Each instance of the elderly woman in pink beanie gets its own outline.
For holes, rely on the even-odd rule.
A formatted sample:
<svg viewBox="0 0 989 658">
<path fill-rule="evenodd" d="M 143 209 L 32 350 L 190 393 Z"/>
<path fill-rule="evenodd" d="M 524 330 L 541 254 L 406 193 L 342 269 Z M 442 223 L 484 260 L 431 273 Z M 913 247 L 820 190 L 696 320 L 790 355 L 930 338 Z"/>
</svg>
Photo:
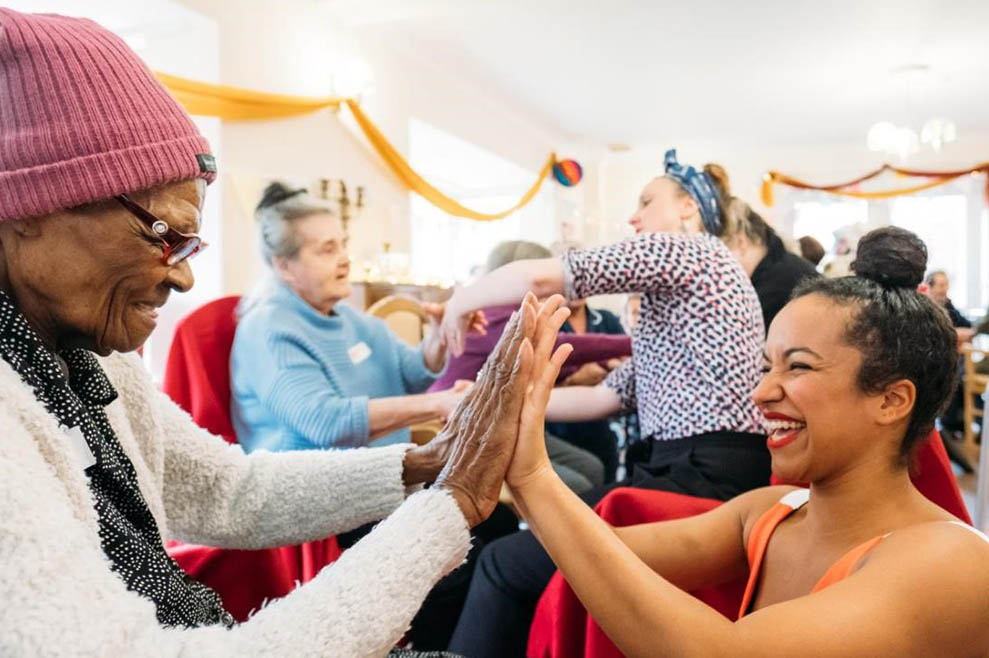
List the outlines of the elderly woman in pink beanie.
<svg viewBox="0 0 989 658">
<path fill-rule="evenodd" d="M 154 386 L 133 352 L 147 339 L 169 294 L 193 287 L 189 259 L 206 246 L 197 235 L 206 188 L 217 174 L 207 141 L 140 60 L 117 37 L 89 20 L 0 10 L 0 428 L 0 656 L 376 656 L 386 654 L 401 637 L 431 586 L 466 557 L 470 528 L 491 514 L 517 438 L 519 416 L 532 365 L 531 341 L 561 323 L 558 298 L 538 309 L 532 297 L 525 302 L 478 382 L 439 437 L 427 447 L 406 445 L 317 453 L 245 454 L 202 430 Z M 216 593 L 186 576 L 164 551 L 163 537 L 232 548 L 261 548 L 322 538 L 387 516 L 374 531 L 314 580 L 236 626 Z M 431 481 L 436 485 L 406 497 L 412 486 Z"/>
</svg>

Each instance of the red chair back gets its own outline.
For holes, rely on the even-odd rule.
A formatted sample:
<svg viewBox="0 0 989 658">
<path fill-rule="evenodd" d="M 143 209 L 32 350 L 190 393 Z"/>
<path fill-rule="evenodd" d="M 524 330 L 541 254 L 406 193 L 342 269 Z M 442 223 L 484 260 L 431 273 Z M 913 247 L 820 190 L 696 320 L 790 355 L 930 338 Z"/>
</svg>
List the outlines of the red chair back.
<svg viewBox="0 0 989 658">
<path fill-rule="evenodd" d="M 971 525 L 972 521 L 959 488 L 940 434 L 937 430 L 933 430 L 927 439 L 918 445 L 913 456 L 910 473 L 913 484 L 924 496 L 964 522 Z M 769 484 L 775 485 L 784 484 L 782 480 L 773 475 Z"/>
<path fill-rule="evenodd" d="M 539 601 L 529 636 L 527 656 L 531 658 L 621 658 L 622 654 L 590 616 L 561 574 L 556 572 Z M 609 493 L 595 509 L 604 520 L 615 526 L 623 526 L 681 518 L 705 512 L 721 504 L 718 500 L 697 498 L 669 492 L 626 488 L 618 488 Z M 935 431 L 918 448 L 914 458 L 911 479 L 920 492 L 947 511 L 967 523 L 971 522 L 939 433 Z M 690 592 L 732 620 L 737 617 L 745 585 L 744 580 Z M 774 476 L 771 484 L 781 484 Z"/>
<path fill-rule="evenodd" d="M 190 313 L 177 324 L 166 365 L 163 389 L 175 402 L 189 413 L 198 425 L 231 443 L 238 443 L 230 414 L 231 390 L 229 364 L 236 327 L 236 307 L 241 297 L 231 296 L 215 300 Z M 327 539 L 299 545 L 252 551 L 223 549 L 168 541 L 168 552 L 190 576 L 217 591 L 231 615 L 239 621 L 244 621 L 252 611 L 260 608 L 264 602 L 286 596 L 299 583 L 309 582 L 323 567 L 335 561 L 341 554 L 335 536 Z"/>
<path fill-rule="evenodd" d="M 236 329 L 236 307 L 240 300 L 240 296 L 229 296 L 212 301 L 193 311 L 177 324 L 167 360 L 162 388 L 175 402 L 189 413 L 198 425 L 231 443 L 238 443 L 229 412 L 231 396 L 229 361 Z"/>
</svg>

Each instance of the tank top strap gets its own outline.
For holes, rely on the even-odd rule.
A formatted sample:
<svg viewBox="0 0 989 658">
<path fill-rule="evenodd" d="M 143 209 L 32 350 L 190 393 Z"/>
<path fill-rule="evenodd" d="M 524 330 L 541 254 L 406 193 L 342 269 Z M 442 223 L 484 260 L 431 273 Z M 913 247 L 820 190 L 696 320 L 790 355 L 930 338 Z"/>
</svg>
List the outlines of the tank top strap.
<svg viewBox="0 0 989 658">
<path fill-rule="evenodd" d="M 776 527 L 794 511 L 798 509 L 808 502 L 810 493 L 808 489 L 797 489 L 785 495 L 757 519 L 750 532 L 747 544 L 747 553 L 750 571 L 738 617 L 742 617 L 747 613 L 752 601 L 758 581 L 762 563 L 769 541 Z"/>
<path fill-rule="evenodd" d="M 850 576 L 861 559 L 889 535 L 881 535 L 862 543 L 847 552 L 830 567 L 812 589 L 811 593 L 817 592 Z"/>
<path fill-rule="evenodd" d="M 812 593 L 819 591 L 852 575 L 859 561 L 889 535 L 878 536 L 859 545 L 852 549 L 832 565 L 813 588 Z M 989 543 L 989 537 L 972 526 L 959 521 L 947 521 L 946 523 L 956 525 L 969 531 Z"/>
</svg>

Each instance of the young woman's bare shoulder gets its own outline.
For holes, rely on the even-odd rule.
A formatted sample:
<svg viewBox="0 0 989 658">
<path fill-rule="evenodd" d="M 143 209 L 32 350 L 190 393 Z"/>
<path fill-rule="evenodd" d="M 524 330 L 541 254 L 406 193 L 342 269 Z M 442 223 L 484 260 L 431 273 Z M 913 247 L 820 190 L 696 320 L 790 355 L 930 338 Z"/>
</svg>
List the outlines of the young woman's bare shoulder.
<svg viewBox="0 0 989 658">
<path fill-rule="evenodd" d="M 921 523 L 897 530 L 886 536 L 884 540 L 875 550 L 876 555 L 892 555 L 907 552 L 923 557 L 967 556 L 974 560 L 989 560 L 989 537 L 970 526 L 959 521 L 938 521 Z"/>
<path fill-rule="evenodd" d="M 989 556 L 989 537 L 960 522 L 941 521 L 922 523 L 892 532 L 862 560 L 858 570 L 882 570 L 902 574 L 913 574 L 911 579 L 917 579 L 918 595 L 935 597 L 941 594 L 971 599 L 972 606 L 981 606 L 983 615 L 989 615 Z"/>
</svg>

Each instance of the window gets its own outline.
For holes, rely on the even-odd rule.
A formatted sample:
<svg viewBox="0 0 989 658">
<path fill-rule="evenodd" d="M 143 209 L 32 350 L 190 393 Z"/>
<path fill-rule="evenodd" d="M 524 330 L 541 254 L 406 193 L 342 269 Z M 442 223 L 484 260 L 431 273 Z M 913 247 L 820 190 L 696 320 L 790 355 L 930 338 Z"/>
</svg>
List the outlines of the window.
<svg viewBox="0 0 989 658">
<path fill-rule="evenodd" d="M 818 200 L 797 201 L 794 206 L 793 237 L 798 238 L 809 235 L 819 241 L 827 253 L 832 253 L 835 245 L 835 231 L 853 225 L 860 224 L 864 226 L 868 218 L 868 203 L 863 200 L 831 197 Z"/>
<path fill-rule="evenodd" d="M 413 192 L 410 199 L 412 272 L 415 279 L 448 284 L 467 281 L 485 261 L 491 248 L 501 241 L 524 239 L 547 245 L 558 239 L 558 229 L 554 218 L 555 208 L 550 186 L 546 185 L 528 205 L 504 219 L 484 222 L 452 217 Z M 463 205 L 482 212 L 498 212 L 516 203 L 534 181 L 537 175 L 491 152 L 456 137 L 424 122 L 412 118 L 410 122 L 410 164 L 425 178 Z"/>
<path fill-rule="evenodd" d="M 916 233 L 928 247 L 928 270 L 945 270 L 950 282 L 950 297 L 961 310 L 969 304 L 969 281 L 967 244 L 968 236 L 967 199 L 962 193 L 941 195 L 897 197 L 891 200 L 891 223 Z"/>
<path fill-rule="evenodd" d="M 914 195 L 867 201 L 833 196 L 823 192 L 795 191 L 791 192 L 792 204 L 792 234 L 795 239 L 808 234 L 820 241 L 828 253 L 833 253 L 835 242 L 834 231 L 858 224 L 862 233 L 878 226 L 890 224 L 902 227 L 915 233 L 928 245 L 928 270 L 940 269 L 946 271 L 950 280 L 950 295 L 956 307 L 974 317 L 983 314 L 989 301 L 989 260 L 983 256 L 989 252 L 989 232 L 985 228 L 988 220 L 984 199 L 984 178 L 968 177 Z"/>
</svg>

